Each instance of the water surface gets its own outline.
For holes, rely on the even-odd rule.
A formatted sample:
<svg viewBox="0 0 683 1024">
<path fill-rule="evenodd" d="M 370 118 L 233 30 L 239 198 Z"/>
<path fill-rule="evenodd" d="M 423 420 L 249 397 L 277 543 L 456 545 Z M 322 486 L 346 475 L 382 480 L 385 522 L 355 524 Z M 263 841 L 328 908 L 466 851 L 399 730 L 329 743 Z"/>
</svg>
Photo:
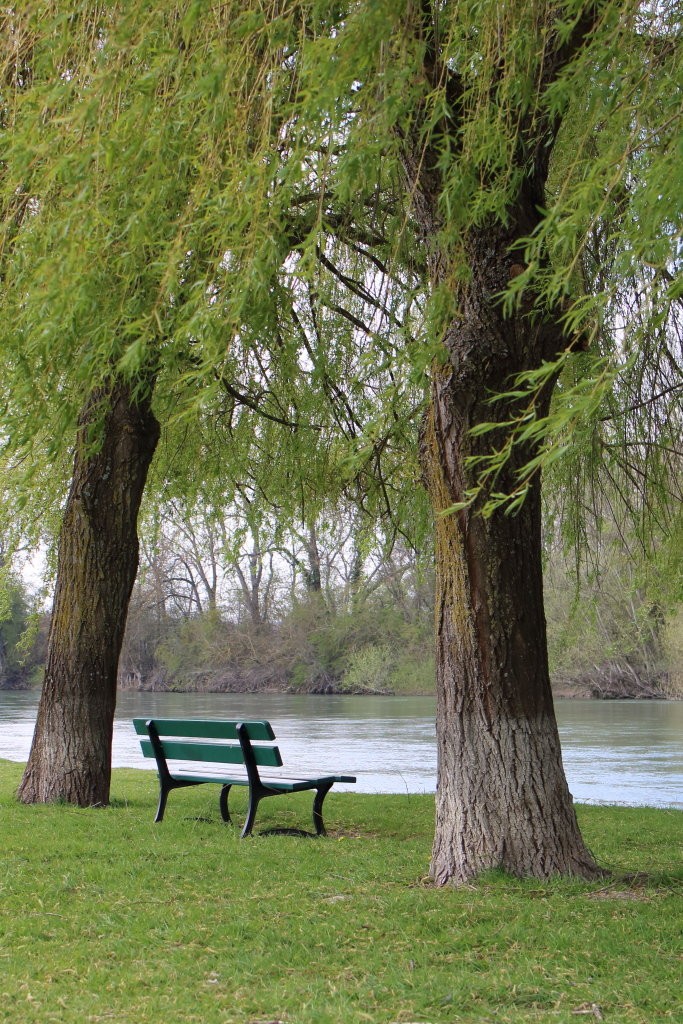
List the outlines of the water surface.
<svg viewBox="0 0 683 1024">
<path fill-rule="evenodd" d="M 356 774 L 357 786 L 339 787 L 362 792 L 434 792 L 436 779 L 435 706 L 433 697 L 301 696 L 275 694 L 186 694 L 125 692 L 119 695 L 113 746 L 113 765 L 153 769 L 155 763 L 143 758 L 131 722 L 131 717 L 216 717 L 272 720 L 286 764 L 296 764 L 297 770 Z M 568 782 L 576 802 L 683 807 L 683 702 L 651 701 L 557 701 L 556 707 Z M 38 693 L 0 691 L 0 758 L 26 761 L 34 728 Z"/>
</svg>

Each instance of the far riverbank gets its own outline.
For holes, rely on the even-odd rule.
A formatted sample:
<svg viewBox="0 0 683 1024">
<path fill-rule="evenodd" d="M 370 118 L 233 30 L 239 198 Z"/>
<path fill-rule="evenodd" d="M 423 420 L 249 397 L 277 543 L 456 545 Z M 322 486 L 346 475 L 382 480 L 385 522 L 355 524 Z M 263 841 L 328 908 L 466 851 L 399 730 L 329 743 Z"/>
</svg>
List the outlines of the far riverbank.
<svg viewBox="0 0 683 1024">
<path fill-rule="evenodd" d="M 161 693 L 287 694 L 341 696 L 377 696 L 434 697 L 434 687 L 421 679 L 413 686 L 408 679 L 399 687 L 376 687 L 359 683 L 350 686 L 343 680 L 325 678 L 308 680 L 296 685 L 288 678 L 278 675 L 253 672 L 211 673 L 197 672 L 192 679 L 185 678 L 181 683 L 156 671 L 143 679 L 137 674 L 122 675 L 119 679 L 119 688 L 122 692 Z M 683 700 L 683 694 L 666 676 L 655 680 L 645 679 L 632 672 L 605 668 L 573 676 L 557 676 L 550 679 L 554 699 L 573 700 Z"/>
</svg>

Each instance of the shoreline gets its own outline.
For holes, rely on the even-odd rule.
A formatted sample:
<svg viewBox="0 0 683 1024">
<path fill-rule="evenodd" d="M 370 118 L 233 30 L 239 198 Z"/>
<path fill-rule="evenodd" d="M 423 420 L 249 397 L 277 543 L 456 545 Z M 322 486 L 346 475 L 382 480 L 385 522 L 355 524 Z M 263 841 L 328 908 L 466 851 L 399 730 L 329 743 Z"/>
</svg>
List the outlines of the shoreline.
<svg viewBox="0 0 683 1024">
<path fill-rule="evenodd" d="M 229 694 L 262 695 L 379 697 L 398 698 L 435 697 L 435 691 L 415 690 L 384 690 L 335 687 L 316 688 L 250 687 L 198 687 L 144 686 L 117 685 L 117 693 L 198 694 Z M 604 702 L 617 701 L 647 702 L 654 701 L 667 701 L 678 702 L 683 700 L 683 694 L 662 692 L 630 692 L 606 693 L 592 692 L 587 686 L 562 684 L 552 688 L 553 700 Z M 0 686 L 0 692 L 13 693 L 40 693 L 41 686 L 22 687 L 12 686 Z"/>
</svg>

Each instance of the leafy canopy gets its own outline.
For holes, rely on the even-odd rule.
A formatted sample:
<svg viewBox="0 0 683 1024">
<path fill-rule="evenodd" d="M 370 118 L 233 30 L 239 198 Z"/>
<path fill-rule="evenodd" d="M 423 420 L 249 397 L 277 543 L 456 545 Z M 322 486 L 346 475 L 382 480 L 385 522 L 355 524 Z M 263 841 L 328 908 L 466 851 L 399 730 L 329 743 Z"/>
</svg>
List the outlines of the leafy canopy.
<svg viewBox="0 0 683 1024">
<path fill-rule="evenodd" d="M 158 493 L 212 490 L 226 501 L 235 482 L 248 481 L 286 514 L 302 514 L 350 478 L 364 481 L 371 510 L 390 507 L 414 517 L 416 424 L 430 368 L 442 359 L 441 341 L 459 283 L 470 274 L 463 243 L 470 230 L 505 218 L 535 144 L 534 123 L 562 122 L 552 152 L 545 210 L 538 230 L 519 245 L 520 272 L 500 298 L 510 312 L 531 295 L 538 311 L 561 301 L 566 312 L 567 353 L 510 384 L 523 410 L 508 426 L 506 443 L 479 466 L 488 510 L 522 501 L 531 476 L 541 469 L 575 485 L 564 513 L 569 533 L 578 536 L 589 489 L 614 505 L 669 534 L 680 511 L 681 349 L 681 138 L 679 12 L 676 3 L 600 2 L 596 28 L 551 85 L 543 80 L 548 39 L 570 39 L 586 3 L 359 0 L 355 2 L 153 2 L 61 5 L 37 0 L 5 9 L 2 54 L 0 201 L 2 212 L 1 345 L 4 464 L 16 489 L 29 473 L 32 508 L 55 504 L 78 410 L 91 389 L 120 373 L 151 390 L 165 431 L 154 481 Z M 405 180 L 404 142 L 414 138 L 441 174 L 440 217 L 432 238 L 419 237 Z M 495 485 L 513 448 L 531 438 L 542 441 L 539 457 L 523 469 L 511 496 Z M 551 414 L 538 417 L 535 397 L 560 372 Z M 434 255 L 448 263 L 439 288 L 428 285 Z M 586 353 L 572 355 L 568 339 L 581 335 L 590 342 Z"/>
</svg>

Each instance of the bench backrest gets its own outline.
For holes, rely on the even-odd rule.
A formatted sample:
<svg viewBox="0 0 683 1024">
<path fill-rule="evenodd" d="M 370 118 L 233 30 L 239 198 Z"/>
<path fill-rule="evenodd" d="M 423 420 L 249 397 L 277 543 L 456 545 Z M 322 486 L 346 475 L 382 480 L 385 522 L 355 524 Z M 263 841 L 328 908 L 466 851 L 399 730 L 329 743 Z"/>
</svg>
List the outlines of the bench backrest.
<svg viewBox="0 0 683 1024">
<path fill-rule="evenodd" d="M 273 742 L 275 736 L 269 721 L 244 722 L 237 720 L 161 719 L 136 718 L 132 720 L 136 732 L 140 737 L 142 752 L 146 757 L 157 757 L 148 725 L 151 724 L 159 739 L 164 757 L 171 760 L 240 764 L 244 764 L 244 756 L 237 730 L 238 725 L 243 725 L 249 738 L 256 765 L 268 767 L 279 767 L 283 764 L 279 749 Z"/>
</svg>

